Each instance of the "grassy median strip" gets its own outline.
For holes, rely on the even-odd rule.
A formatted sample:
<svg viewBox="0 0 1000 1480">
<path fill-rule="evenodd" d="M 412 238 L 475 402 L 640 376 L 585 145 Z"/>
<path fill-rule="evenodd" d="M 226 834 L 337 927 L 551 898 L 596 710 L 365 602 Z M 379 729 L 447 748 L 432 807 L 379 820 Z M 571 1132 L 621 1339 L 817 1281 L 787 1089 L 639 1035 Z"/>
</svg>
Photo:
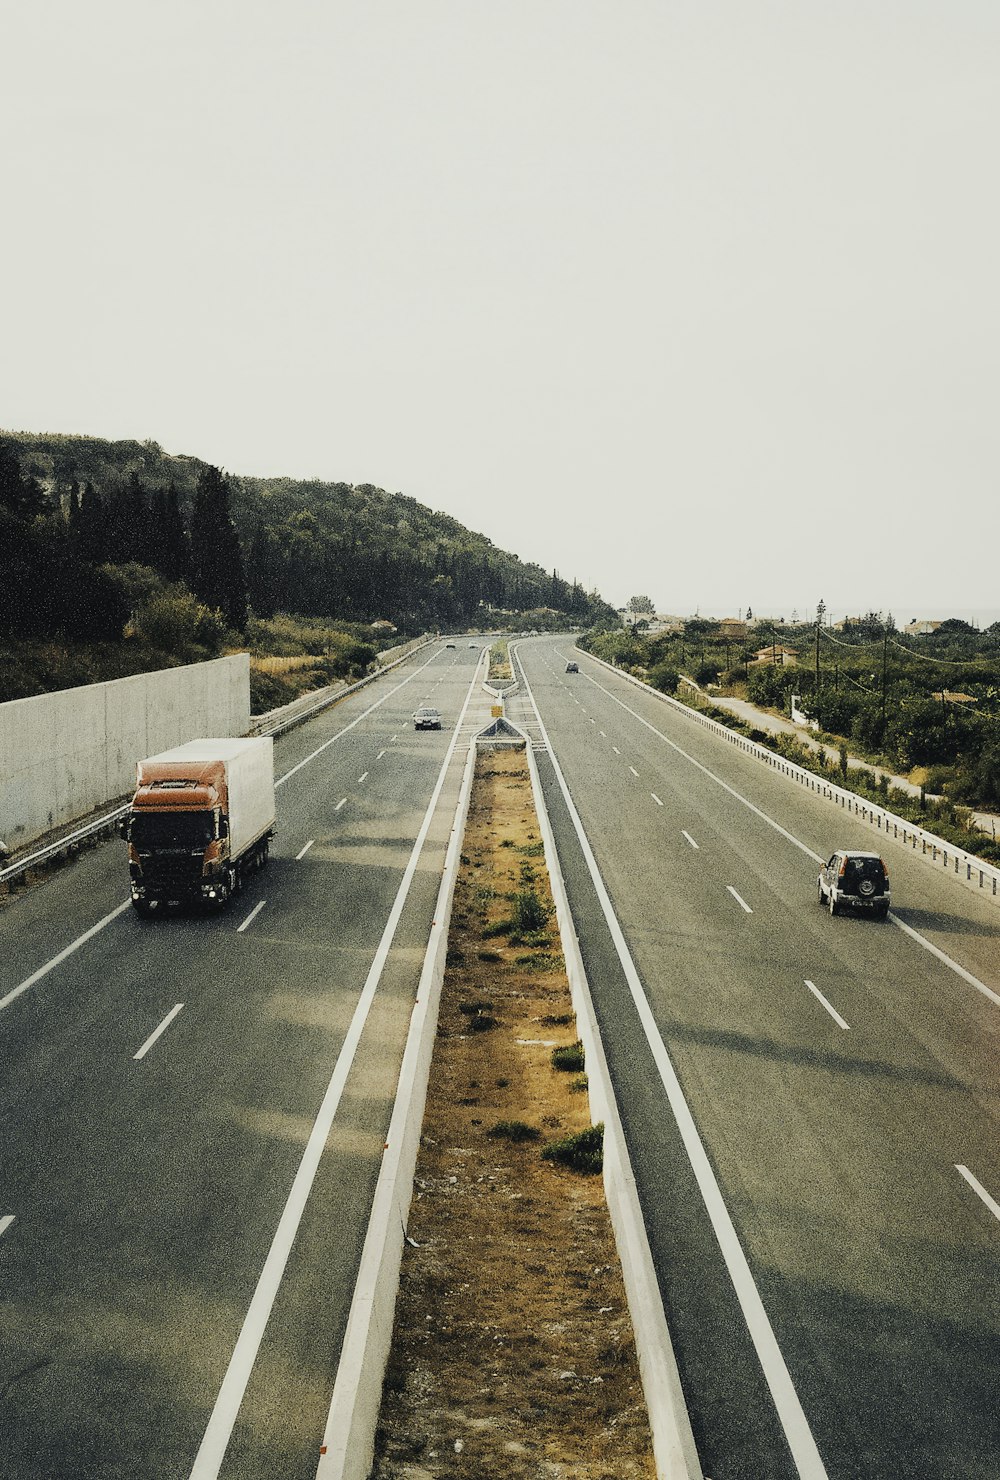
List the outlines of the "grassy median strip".
<svg viewBox="0 0 1000 1480">
<path fill-rule="evenodd" d="M 480 753 L 457 885 L 440 1014 L 378 1434 L 373 1480 L 498 1476 L 522 1480 L 552 1471 L 590 1480 L 654 1476 L 651 1442 L 621 1274 L 600 1176 L 603 1128 L 590 1124 L 579 1045 L 523 749 Z"/>
</svg>

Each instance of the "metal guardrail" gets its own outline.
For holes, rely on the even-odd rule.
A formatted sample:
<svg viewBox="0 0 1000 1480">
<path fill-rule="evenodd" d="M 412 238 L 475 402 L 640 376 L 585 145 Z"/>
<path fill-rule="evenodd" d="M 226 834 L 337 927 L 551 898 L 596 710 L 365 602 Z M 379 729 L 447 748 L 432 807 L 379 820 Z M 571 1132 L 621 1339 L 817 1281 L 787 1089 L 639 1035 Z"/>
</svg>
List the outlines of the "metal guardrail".
<svg viewBox="0 0 1000 1480">
<path fill-rule="evenodd" d="M 106 814 L 67 835 L 20 859 L 0 870 L 0 885 L 20 874 L 40 866 L 62 854 L 69 854 L 77 851 L 84 842 L 114 828 L 129 810 L 129 803 L 117 806 L 113 812 Z"/>
<path fill-rule="evenodd" d="M 62 856 L 73 854 L 87 841 L 113 829 L 128 812 L 130 803 L 121 803 L 111 811 L 0 869 L 0 885 Z M 409 656 L 437 639 L 428 638 L 410 648 L 399 658 L 352 684 L 326 693 L 312 705 L 258 728 L 251 724 L 249 733 L 256 736 L 277 735 L 284 733 L 403 663 Z M 302 700 L 296 700 L 284 709 L 289 710 Z"/>
</svg>

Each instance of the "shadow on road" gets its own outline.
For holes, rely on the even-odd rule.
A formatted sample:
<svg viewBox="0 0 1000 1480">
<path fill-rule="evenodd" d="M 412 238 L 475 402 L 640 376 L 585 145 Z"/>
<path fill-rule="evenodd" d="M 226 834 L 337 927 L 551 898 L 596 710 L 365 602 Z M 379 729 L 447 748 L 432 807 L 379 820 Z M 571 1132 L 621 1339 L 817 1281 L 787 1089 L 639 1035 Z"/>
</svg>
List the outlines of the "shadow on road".
<svg viewBox="0 0 1000 1480">
<path fill-rule="evenodd" d="M 689 1042 L 763 1059 L 791 1064 L 816 1066 L 848 1077 L 891 1080 L 907 1084 L 922 1084 L 997 1098 L 1000 1092 L 994 1084 L 977 1084 L 971 1079 L 962 1079 L 929 1066 L 910 1063 L 893 1063 L 881 1058 L 866 1059 L 834 1053 L 807 1044 L 796 1045 L 725 1030 L 687 1025 L 665 1027 L 664 1041 L 669 1049 L 673 1042 Z"/>
<path fill-rule="evenodd" d="M 912 929 L 924 932 L 939 932 L 948 934 L 981 937 L 988 937 L 998 933 L 997 927 L 947 912 L 925 910 L 917 908 L 892 906 L 892 914 Z"/>
</svg>

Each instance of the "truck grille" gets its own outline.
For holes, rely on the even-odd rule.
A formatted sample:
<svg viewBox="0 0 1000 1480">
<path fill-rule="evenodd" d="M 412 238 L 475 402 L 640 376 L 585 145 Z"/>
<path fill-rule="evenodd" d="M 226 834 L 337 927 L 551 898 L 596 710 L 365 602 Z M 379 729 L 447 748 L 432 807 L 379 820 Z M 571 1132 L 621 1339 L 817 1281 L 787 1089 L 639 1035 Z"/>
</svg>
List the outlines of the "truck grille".
<svg viewBox="0 0 1000 1480">
<path fill-rule="evenodd" d="M 201 858 L 193 859 L 189 856 L 160 855 L 155 858 L 141 858 L 142 878 L 148 888 L 158 888 L 168 886 L 179 885 L 186 889 L 198 888 L 201 880 Z"/>
</svg>

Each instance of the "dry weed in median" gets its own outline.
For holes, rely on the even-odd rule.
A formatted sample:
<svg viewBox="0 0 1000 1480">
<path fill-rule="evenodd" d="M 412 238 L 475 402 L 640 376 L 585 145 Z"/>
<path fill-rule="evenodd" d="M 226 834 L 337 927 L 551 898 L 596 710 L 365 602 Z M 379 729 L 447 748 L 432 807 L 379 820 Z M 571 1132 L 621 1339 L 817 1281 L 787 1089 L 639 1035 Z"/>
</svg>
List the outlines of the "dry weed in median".
<svg viewBox="0 0 1000 1480">
<path fill-rule="evenodd" d="M 654 1476 L 651 1443 L 621 1275 L 600 1176 L 570 1169 L 542 1156 L 543 1149 L 591 1130 L 586 1097 L 577 1078 L 553 1068 L 553 1049 L 578 1043 L 523 750 L 480 754 L 456 894 L 444 988 L 377 1443 L 373 1480 L 428 1480 L 432 1477 L 604 1480 Z M 599 1138 L 590 1133 L 583 1143 L 599 1151 Z"/>
</svg>

